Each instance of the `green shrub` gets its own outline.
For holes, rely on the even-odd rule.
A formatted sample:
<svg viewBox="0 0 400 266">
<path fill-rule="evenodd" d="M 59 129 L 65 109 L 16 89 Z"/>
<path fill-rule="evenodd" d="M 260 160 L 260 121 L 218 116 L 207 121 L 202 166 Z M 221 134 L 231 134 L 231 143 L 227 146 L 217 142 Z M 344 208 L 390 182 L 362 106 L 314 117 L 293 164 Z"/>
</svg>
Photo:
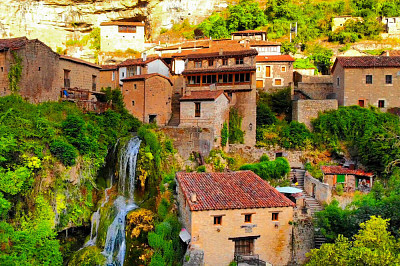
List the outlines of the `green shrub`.
<svg viewBox="0 0 400 266">
<path fill-rule="evenodd" d="M 241 170 L 250 170 L 265 180 L 270 181 L 268 180 L 280 179 L 287 176 L 286 175 L 290 172 L 290 167 L 289 163 L 286 158 L 282 157 L 278 158 L 274 161 L 263 161 L 258 163 L 250 164 L 243 165 L 240 169 Z"/>
<path fill-rule="evenodd" d="M 206 168 L 205 165 L 202 165 L 197 168 L 197 172 L 200 173 L 206 172 Z"/>
<path fill-rule="evenodd" d="M 243 143 L 244 141 L 244 133 L 241 129 L 242 122 L 242 118 L 239 114 L 237 109 L 235 108 L 231 108 L 229 115 L 229 142 L 232 143 Z"/>
<path fill-rule="evenodd" d="M 336 191 L 337 195 L 342 196 L 344 191 L 343 185 L 341 184 L 336 184 Z"/>
<path fill-rule="evenodd" d="M 54 140 L 50 145 L 50 152 L 66 166 L 71 166 L 75 164 L 75 160 L 77 156 L 77 152 L 75 148 L 70 144 L 62 140 Z"/>
<path fill-rule="evenodd" d="M 256 118 L 257 126 L 270 125 L 275 124 L 278 120 L 275 115 L 271 110 L 269 106 L 264 102 L 258 102 L 257 105 L 257 113 Z"/>
<path fill-rule="evenodd" d="M 267 154 L 263 154 L 260 158 L 259 161 L 262 162 L 270 161 L 270 159 L 268 155 Z"/>
<path fill-rule="evenodd" d="M 303 123 L 300 123 L 296 121 L 291 121 L 293 122 L 290 122 L 289 126 L 283 128 L 280 135 L 281 135 L 281 146 L 287 149 L 299 149 L 304 148 L 306 143 L 307 143 L 307 140 L 312 140 L 313 137 L 311 133 Z"/>
<path fill-rule="evenodd" d="M 226 122 L 224 122 L 223 127 L 221 131 L 221 146 L 224 147 L 227 145 L 228 141 L 229 134 L 228 127 Z"/>
</svg>

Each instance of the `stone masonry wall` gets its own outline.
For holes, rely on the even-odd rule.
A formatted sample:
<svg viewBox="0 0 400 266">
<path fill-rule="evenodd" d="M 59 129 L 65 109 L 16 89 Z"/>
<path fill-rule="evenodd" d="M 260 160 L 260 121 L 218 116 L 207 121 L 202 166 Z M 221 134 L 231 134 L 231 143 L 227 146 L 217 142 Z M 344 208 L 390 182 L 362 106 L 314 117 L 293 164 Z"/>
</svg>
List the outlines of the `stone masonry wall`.
<svg viewBox="0 0 400 266">
<path fill-rule="evenodd" d="M 261 63 L 257 63 L 257 80 L 263 80 L 263 88 L 260 88 L 264 91 L 268 91 L 272 90 L 273 91 L 277 89 L 289 87 L 293 84 L 293 62 L 263 62 Z M 265 77 L 265 67 L 270 65 L 270 77 Z M 275 85 L 275 79 L 282 79 L 282 85 Z M 282 67 L 286 67 L 286 71 L 282 71 Z"/>
<path fill-rule="evenodd" d="M 57 83 L 56 87 L 60 89 L 64 87 L 64 70 L 70 70 L 69 79 L 70 77 L 70 87 L 73 88 L 77 87 L 77 88 L 85 90 L 92 90 L 92 77 L 94 76 L 96 77 L 97 91 L 100 91 L 99 84 L 100 75 L 100 71 L 98 68 L 89 66 L 89 65 L 78 63 L 63 59 L 60 59 L 60 66 L 58 72 L 58 76 L 56 77 Z"/>
<path fill-rule="evenodd" d="M 292 119 L 301 123 L 304 123 L 308 128 L 312 128 L 311 120 L 318 117 L 319 113 L 330 110 L 338 110 L 338 102 L 335 98 L 331 100 L 298 100 L 292 102 Z"/>
<path fill-rule="evenodd" d="M 194 151 L 200 153 L 203 157 L 207 157 L 213 147 L 215 141 L 213 128 L 198 128 L 190 127 L 186 128 L 176 127 L 165 127 L 159 129 L 164 133 L 170 138 L 174 140 L 174 146 L 177 150 L 180 156 L 185 160 L 189 160 L 190 154 Z"/>
<path fill-rule="evenodd" d="M 313 178 L 307 171 L 304 178 L 304 189 L 307 194 L 312 195 L 310 196 L 315 195 L 315 197 L 314 198 L 322 204 L 325 203 L 330 203 L 332 199 L 332 188 L 329 184 L 323 183 L 317 179 Z"/>
</svg>

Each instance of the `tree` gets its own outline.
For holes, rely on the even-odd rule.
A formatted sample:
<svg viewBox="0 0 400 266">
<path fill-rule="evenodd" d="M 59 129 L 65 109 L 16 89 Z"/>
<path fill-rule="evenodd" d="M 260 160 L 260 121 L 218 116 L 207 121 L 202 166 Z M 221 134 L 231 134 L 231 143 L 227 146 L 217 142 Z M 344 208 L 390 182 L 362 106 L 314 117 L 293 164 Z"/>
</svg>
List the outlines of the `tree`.
<svg viewBox="0 0 400 266">
<path fill-rule="evenodd" d="M 212 15 L 201 23 L 198 27 L 198 29 L 202 31 L 204 35 L 216 39 L 226 38 L 229 37 L 229 33 L 226 24 L 226 20 L 218 14 L 212 14 Z"/>
<path fill-rule="evenodd" d="M 243 30 L 254 29 L 258 27 L 266 25 L 267 21 L 264 12 L 260 8 L 258 3 L 253 0 L 240 0 L 239 4 L 229 7 L 229 14 L 227 20 L 227 27 L 230 32 L 239 31 Z"/>
<path fill-rule="evenodd" d="M 331 49 L 322 47 L 321 45 L 315 45 L 307 48 L 307 53 L 309 54 L 310 58 L 321 72 L 324 74 L 328 74 L 333 63 L 331 59 L 333 55 L 333 51 Z"/>
<path fill-rule="evenodd" d="M 334 244 L 323 244 L 320 249 L 314 249 L 306 255 L 310 257 L 310 260 L 307 265 L 392 265 L 400 264 L 400 254 L 399 243 L 387 229 L 389 220 L 385 220 L 379 217 L 371 216 L 369 220 L 364 223 L 361 223 L 359 232 L 353 237 L 354 241 L 351 241 L 342 235 L 340 235 Z"/>
<path fill-rule="evenodd" d="M 257 102 L 257 119 L 256 117 L 257 126 L 267 125 L 271 125 L 276 123 L 278 120 L 267 104 L 263 102 L 259 102 L 258 104 Z"/>
</svg>

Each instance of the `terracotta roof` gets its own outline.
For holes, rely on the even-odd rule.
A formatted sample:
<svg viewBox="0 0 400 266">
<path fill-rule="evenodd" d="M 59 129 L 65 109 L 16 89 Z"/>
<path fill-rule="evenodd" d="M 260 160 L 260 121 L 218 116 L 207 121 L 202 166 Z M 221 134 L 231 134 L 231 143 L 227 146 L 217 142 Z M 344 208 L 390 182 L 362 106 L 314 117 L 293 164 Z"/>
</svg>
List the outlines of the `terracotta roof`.
<svg viewBox="0 0 400 266">
<path fill-rule="evenodd" d="M 256 46 L 281 46 L 281 43 L 277 42 L 266 41 L 262 40 L 250 40 L 249 42 L 251 47 Z"/>
<path fill-rule="evenodd" d="M 101 71 L 113 70 L 117 70 L 118 66 L 116 65 L 101 65 L 101 69 L 102 67 Z"/>
<path fill-rule="evenodd" d="M 217 90 L 213 91 L 192 91 L 190 95 L 186 95 L 181 98 L 180 97 L 180 101 L 195 101 L 193 100 L 200 101 L 211 101 L 215 100 L 222 94 L 223 94 L 230 100 L 229 96 L 226 95 L 223 90 Z"/>
<path fill-rule="evenodd" d="M 60 55 L 60 59 L 64 59 L 65 60 L 70 61 L 81 64 L 87 65 L 91 67 L 94 67 L 99 69 L 103 68 L 100 65 L 94 64 L 84 60 L 68 56 L 62 55 Z"/>
<path fill-rule="evenodd" d="M 206 73 L 214 73 L 233 72 L 241 72 L 256 71 L 256 67 L 244 67 L 238 66 L 236 67 L 230 67 L 212 68 L 208 68 L 192 69 L 183 71 L 182 74 L 187 74 Z"/>
<path fill-rule="evenodd" d="M 151 78 L 155 76 L 158 76 L 167 79 L 171 85 L 173 85 L 172 81 L 167 77 L 163 75 L 156 73 L 151 73 L 153 74 L 148 74 L 136 75 L 123 79 L 120 81 L 126 82 L 138 80 L 145 80 Z"/>
<path fill-rule="evenodd" d="M 365 172 L 365 171 L 360 169 L 354 170 L 348 169 L 350 168 L 345 168 L 341 166 L 321 166 L 321 169 L 324 174 L 334 174 L 332 175 L 339 174 L 346 174 L 360 176 L 372 177 L 374 174 L 369 172 Z"/>
<path fill-rule="evenodd" d="M 205 58 L 230 57 L 235 56 L 255 56 L 258 54 L 257 50 L 253 49 L 249 47 L 245 47 L 245 44 L 241 44 L 236 41 L 225 41 L 219 42 L 214 43 L 208 48 L 201 49 L 194 51 L 187 56 L 188 59 Z"/>
<path fill-rule="evenodd" d="M 245 30 L 241 31 L 234 32 L 231 34 L 240 34 L 255 33 L 266 33 L 266 31 L 258 30 Z"/>
<path fill-rule="evenodd" d="M 250 171 L 237 171 L 239 172 L 215 173 L 193 173 L 179 172 L 176 176 L 180 187 L 192 211 L 216 210 L 237 209 L 262 208 L 287 207 L 293 207 L 296 205 L 254 173 Z M 191 202 L 191 194 L 196 194 L 197 202 Z"/>
<path fill-rule="evenodd" d="M 104 22 L 99 25 L 102 26 L 115 26 L 113 25 L 122 26 L 145 26 L 145 23 L 141 22 L 130 22 L 116 21 L 113 21 L 109 22 Z"/>
<path fill-rule="evenodd" d="M 332 68 L 332 72 L 334 72 L 334 68 L 335 70 L 337 64 L 339 64 L 344 68 L 369 68 L 400 67 L 400 56 L 357 56 L 353 57 L 337 57 L 335 62 Z"/>
<path fill-rule="evenodd" d="M 289 55 L 270 55 L 266 56 L 257 56 L 256 59 L 257 62 L 293 62 L 295 61 L 293 57 Z"/>
<path fill-rule="evenodd" d="M 120 67 L 130 66 L 141 65 L 145 65 L 149 63 L 158 59 L 162 59 L 158 56 L 148 56 L 145 62 L 142 58 L 128 59 L 118 65 Z"/>
<path fill-rule="evenodd" d="M 0 51 L 12 49 L 10 50 L 16 50 L 21 48 L 26 45 L 27 41 L 28 42 L 30 41 L 25 37 L 21 37 L 17 38 L 5 39 L 0 39 Z"/>
<path fill-rule="evenodd" d="M 156 49 L 157 51 L 170 50 L 179 49 L 179 48 L 183 49 L 200 48 L 209 47 L 209 44 L 210 40 L 208 39 L 206 40 L 202 40 L 190 41 L 182 43 L 170 45 L 169 46 Z"/>
</svg>

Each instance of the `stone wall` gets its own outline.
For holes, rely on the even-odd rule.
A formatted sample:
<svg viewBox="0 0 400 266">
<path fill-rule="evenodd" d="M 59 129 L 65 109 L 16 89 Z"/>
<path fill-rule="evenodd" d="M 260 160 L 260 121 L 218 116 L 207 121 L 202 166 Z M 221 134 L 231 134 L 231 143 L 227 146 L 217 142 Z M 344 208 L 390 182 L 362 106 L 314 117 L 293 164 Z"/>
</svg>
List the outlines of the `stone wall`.
<svg viewBox="0 0 400 266">
<path fill-rule="evenodd" d="M 286 150 L 279 147 L 274 148 L 270 149 L 266 148 L 252 147 L 246 146 L 242 144 L 230 144 L 229 147 L 229 152 L 231 153 L 238 154 L 249 162 L 258 162 L 261 156 L 265 154 L 269 156 L 270 160 L 274 160 L 279 156 L 281 155 L 287 159 L 292 167 L 297 167 L 301 168 L 303 166 L 303 162 L 304 152 L 302 151 L 296 151 Z"/>
<path fill-rule="evenodd" d="M 295 216 L 294 220 L 295 224 L 293 228 L 293 258 L 295 265 L 304 265 L 307 260 L 306 254 L 312 249 L 313 249 L 315 245 L 314 240 L 314 227 L 312 219 L 309 217 L 297 217 Z"/>
<path fill-rule="evenodd" d="M 72 88 L 77 88 L 85 90 L 89 90 L 92 91 L 92 87 L 93 77 L 95 77 L 96 89 L 97 91 L 101 91 L 98 85 L 100 77 L 100 72 L 99 68 L 93 67 L 82 63 L 78 63 L 67 59 L 60 58 L 60 62 L 57 78 L 56 76 L 57 83 L 56 87 L 60 89 L 64 87 L 64 70 L 69 70 L 70 86 Z"/>
<path fill-rule="evenodd" d="M 110 87 L 113 89 L 119 87 L 118 83 L 118 71 L 116 70 L 101 70 L 99 76 L 100 74 L 99 83 L 99 88 L 103 88 Z M 114 76 L 114 80 L 113 78 Z"/>
<path fill-rule="evenodd" d="M 304 189 L 307 194 L 311 196 L 315 196 L 313 197 L 322 204 L 325 203 L 330 203 L 332 199 L 332 188 L 329 184 L 323 183 L 317 179 L 313 178 L 307 171 L 304 178 Z"/>
<path fill-rule="evenodd" d="M 137 51 L 142 51 L 144 47 L 145 39 L 145 30 L 144 26 L 136 26 L 136 32 L 134 33 L 119 32 L 118 25 L 108 25 L 106 26 L 100 26 L 101 34 L 101 51 L 109 52 L 108 51 L 112 52 L 118 50 L 124 51 L 128 49 L 128 48 L 133 49 Z"/>
<path fill-rule="evenodd" d="M 212 128 L 200 128 L 190 127 L 186 128 L 180 127 L 166 127 L 159 129 L 164 133 L 170 138 L 174 140 L 174 146 L 177 150 L 180 156 L 187 162 L 189 161 L 189 157 L 193 151 L 200 153 L 203 157 L 207 157 L 214 145 L 215 140 L 213 130 Z"/>
<path fill-rule="evenodd" d="M 304 123 L 307 127 L 311 129 L 312 125 L 311 124 L 311 120 L 318 117 L 319 113 L 330 110 L 338 110 L 338 102 L 335 98 L 331 100 L 298 100 L 292 102 L 292 119 L 301 123 Z"/>
<path fill-rule="evenodd" d="M 293 62 L 261 62 L 256 64 L 257 66 L 257 80 L 263 80 L 263 88 L 257 87 L 257 89 L 261 89 L 265 91 L 271 91 L 269 90 L 275 91 L 280 88 L 284 88 L 292 86 L 293 82 Z M 270 76 L 266 77 L 265 67 L 270 67 Z M 281 85 L 276 85 L 275 80 L 280 78 L 282 82 Z M 285 71 L 283 71 L 282 67 L 284 67 Z"/>
<path fill-rule="evenodd" d="M 333 75 L 306 75 L 302 73 L 296 71 L 294 74 L 294 82 L 296 89 L 302 92 L 309 97 L 314 100 L 320 100 L 327 99 L 329 95 L 333 93 Z"/>
</svg>

